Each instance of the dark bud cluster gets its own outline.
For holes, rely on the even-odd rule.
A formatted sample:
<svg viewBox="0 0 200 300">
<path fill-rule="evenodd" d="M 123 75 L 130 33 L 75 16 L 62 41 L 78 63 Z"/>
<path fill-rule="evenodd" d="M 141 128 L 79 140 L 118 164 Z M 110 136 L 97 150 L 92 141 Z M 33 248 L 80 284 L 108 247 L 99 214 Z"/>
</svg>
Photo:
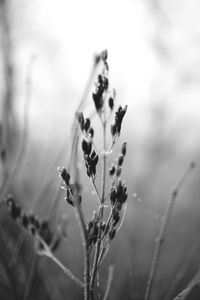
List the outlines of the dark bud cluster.
<svg viewBox="0 0 200 300">
<path fill-rule="evenodd" d="M 115 113 L 115 120 L 114 124 L 111 125 L 111 133 L 113 137 L 118 136 L 120 135 L 122 122 L 125 114 L 127 110 L 127 106 L 124 107 L 124 109 L 120 106 L 116 112 Z"/>
<path fill-rule="evenodd" d="M 125 141 L 122 145 L 121 149 L 121 153 L 118 156 L 117 164 L 116 165 L 112 164 L 109 170 L 109 175 L 111 176 L 116 175 L 118 178 L 121 174 L 122 167 L 124 160 L 124 158 L 126 154 L 126 149 L 127 145 Z"/>
<path fill-rule="evenodd" d="M 82 147 L 83 150 L 85 163 L 87 175 L 91 178 L 94 179 L 96 175 L 96 167 L 99 159 L 98 154 L 94 151 L 96 150 L 91 151 L 91 149 L 90 142 L 85 142 L 87 141 L 83 140 Z M 83 145 L 84 143 L 84 147 Z"/>
<path fill-rule="evenodd" d="M 104 101 L 104 91 L 105 93 L 108 89 L 109 83 L 107 76 L 103 75 L 104 74 L 99 74 L 98 77 L 97 81 L 96 86 L 95 92 L 92 94 L 95 106 L 96 109 L 98 113 L 101 113 L 103 107 Z"/>
<path fill-rule="evenodd" d="M 101 230 L 104 236 L 108 233 L 109 227 L 109 225 L 104 222 L 98 222 L 97 218 L 96 213 L 95 213 L 92 220 L 88 223 L 88 229 L 87 227 L 88 235 L 88 239 L 90 248 L 92 249 L 92 248 L 96 243 L 98 238 L 99 230 L 99 229 L 101 225 Z"/>
<path fill-rule="evenodd" d="M 117 184 L 115 188 L 112 188 L 110 195 L 110 199 L 112 206 L 114 206 L 118 203 L 120 203 L 122 205 L 126 202 L 128 194 L 127 193 L 127 188 L 125 184 L 122 184 L 121 180 L 118 180 Z"/>
<path fill-rule="evenodd" d="M 116 176 L 119 177 L 121 175 L 122 167 L 124 160 L 124 158 L 126 154 L 126 145 L 127 145 L 125 141 L 122 145 L 121 150 L 121 152 L 118 157 L 116 172 Z"/>
<path fill-rule="evenodd" d="M 82 145 L 82 149 L 85 156 L 90 155 L 90 154 L 92 150 L 92 142 L 91 141 L 87 141 L 84 139 L 83 138 Z"/>
<path fill-rule="evenodd" d="M 91 122 L 89 118 L 84 118 L 84 116 L 82 112 L 80 113 L 77 112 L 76 115 L 76 119 L 77 119 L 80 126 L 81 131 L 84 132 L 86 133 L 84 134 L 90 135 L 93 139 L 94 133 L 94 131 L 92 127 L 91 126 Z"/>
<path fill-rule="evenodd" d="M 88 223 L 88 237 L 89 247 L 91 247 L 96 244 L 98 236 L 99 229 L 99 225 L 96 219 L 93 220 Z"/>
<path fill-rule="evenodd" d="M 109 175 L 112 176 L 115 174 L 116 170 L 116 168 L 114 164 L 113 163 L 109 169 Z"/>
<path fill-rule="evenodd" d="M 111 97 L 108 99 L 108 103 L 111 111 L 112 109 L 113 111 L 114 105 L 114 101 L 113 97 Z"/>
<path fill-rule="evenodd" d="M 120 212 L 122 208 L 124 203 L 126 202 L 128 194 L 127 193 L 127 188 L 125 184 L 122 184 L 121 180 L 120 179 L 117 183 L 116 187 L 111 189 L 110 198 L 111 204 L 113 208 L 111 224 L 111 228 L 109 232 L 109 237 L 111 241 L 115 236 L 116 232 L 116 227 L 120 220 Z"/>
<path fill-rule="evenodd" d="M 113 91 L 112 95 L 110 95 L 110 97 L 108 99 L 108 104 L 111 111 L 113 111 L 114 107 L 115 100 L 116 94 L 116 92 L 114 88 Z"/>
<path fill-rule="evenodd" d="M 51 247 L 51 250 L 56 250 L 59 245 L 60 240 L 58 239 L 56 240 L 52 231 L 50 230 L 49 223 L 47 220 L 40 221 L 34 213 L 25 213 L 19 205 L 15 203 L 14 198 L 10 195 L 9 195 L 5 198 L 5 202 L 7 206 L 11 216 L 14 220 L 18 221 L 25 230 L 34 237 L 38 235 L 45 241 L 47 245 Z M 40 245 L 41 249 L 43 247 L 41 243 Z"/>
<path fill-rule="evenodd" d="M 76 185 L 70 183 L 70 175 L 65 168 L 58 167 L 58 171 L 59 175 L 63 180 L 63 183 L 61 188 L 65 190 L 66 191 L 66 195 L 65 199 L 68 203 L 74 207 L 76 204 L 80 204 L 82 200 L 81 196 L 78 192 L 78 189 Z"/>
</svg>

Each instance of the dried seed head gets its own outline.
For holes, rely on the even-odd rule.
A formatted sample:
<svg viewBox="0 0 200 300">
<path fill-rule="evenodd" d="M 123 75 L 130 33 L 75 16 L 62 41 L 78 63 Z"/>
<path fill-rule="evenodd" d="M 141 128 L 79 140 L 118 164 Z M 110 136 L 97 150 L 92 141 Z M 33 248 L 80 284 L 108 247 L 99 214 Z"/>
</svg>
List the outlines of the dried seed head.
<svg viewBox="0 0 200 300">
<path fill-rule="evenodd" d="M 32 225 L 30 226 L 29 227 L 29 231 L 32 236 L 34 236 L 36 232 L 36 228 Z"/>
<path fill-rule="evenodd" d="M 124 109 L 120 106 L 116 112 L 115 115 L 115 121 L 114 125 L 111 125 L 111 133 L 113 137 L 116 135 L 118 135 L 119 136 L 121 131 L 121 127 L 124 116 L 127 110 L 127 106 L 124 107 Z"/>
<path fill-rule="evenodd" d="M 60 168 L 62 167 L 58 167 L 57 170 L 59 174 L 59 175 L 63 180 L 65 185 L 68 186 L 70 181 L 70 175 L 64 167 Z"/>
<path fill-rule="evenodd" d="M 24 213 L 21 217 L 21 222 L 23 227 L 26 228 L 29 226 L 29 219 L 27 215 L 25 214 Z"/>
<path fill-rule="evenodd" d="M 126 154 L 127 148 L 127 144 L 125 141 L 122 145 L 121 150 L 122 155 L 125 156 Z"/>
<path fill-rule="evenodd" d="M 81 112 L 82 113 L 77 112 L 76 115 L 76 119 L 77 119 L 79 124 L 82 131 L 84 130 L 84 122 L 85 124 L 83 113 Z"/>
<path fill-rule="evenodd" d="M 108 57 L 108 53 L 106 49 L 102 51 L 101 56 L 101 57 L 104 62 L 106 62 Z"/>
<path fill-rule="evenodd" d="M 111 124 L 111 133 L 114 138 L 115 134 L 116 136 L 117 128 L 115 124 Z"/>
<path fill-rule="evenodd" d="M 114 175 L 116 170 L 114 165 L 112 163 L 112 165 L 109 170 L 109 175 L 112 176 Z"/>
<path fill-rule="evenodd" d="M 120 177 L 122 169 L 121 166 L 118 166 L 116 173 L 116 176 L 119 177 Z"/>
<path fill-rule="evenodd" d="M 96 168 L 98 161 L 99 158 L 96 152 L 95 151 L 94 149 L 91 154 L 87 155 L 84 156 L 86 169 L 87 175 L 90 177 L 94 177 L 96 174 Z"/>
<path fill-rule="evenodd" d="M 115 227 L 119 221 L 120 219 L 119 210 L 115 209 L 113 215 L 113 227 Z"/>
<path fill-rule="evenodd" d="M 118 166 L 120 166 L 121 167 L 123 163 L 123 161 L 124 157 L 121 153 L 118 158 Z"/>
<path fill-rule="evenodd" d="M 13 219 L 16 220 L 21 218 L 21 208 L 14 202 L 13 201 L 10 207 L 10 214 Z"/>
<path fill-rule="evenodd" d="M 66 201 L 71 205 L 74 207 L 74 204 L 70 196 L 69 197 L 69 190 L 68 193 L 66 194 L 68 194 L 65 198 L 65 202 Z"/>
<path fill-rule="evenodd" d="M 87 132 L 90 126 L 90 119 L 88 118 L 86 118 L 84 126 L 85 131 Z"/>
<path fill-rule="evenodd" d="M 104 222 L 102 222 L 101 227 L 102 231 L 104 232 L 104 231 L 106 227 L 106 223 Z"/>
<path fill-rule="evenodd" d="M 109 232 L 109 236 L 110 240 L 113 240 L 116 234 L 116 230 L 114 229 L 113 229 Z"/>
<path fill-rule="evenodd" d="M 92 128 L 89 129 L 89 133 L 93 139 L 94 136 L 94 129 Z"/>
<path fill-rule="evenodd" d="M 116 192 L 114 188 L 111 189 L 110 198 L 111 204 L 114 205 L 116 201 L 117 197 L 117 196 Z"/>
<path fill-rule="evenodd" d="M 89 155 L 91 153 L 92 147 L 92 143 L 90 142 L 88 142 L 84 139 L 83 138 L 82 145 L 82 149 L 84 153 L 84 155 Z"/>
<path fill-rule="evenodd" d="M 114 104 L 114 100 L 111 96 L 108 101 L 110 109 L 113 110 Z"/>
</svg>

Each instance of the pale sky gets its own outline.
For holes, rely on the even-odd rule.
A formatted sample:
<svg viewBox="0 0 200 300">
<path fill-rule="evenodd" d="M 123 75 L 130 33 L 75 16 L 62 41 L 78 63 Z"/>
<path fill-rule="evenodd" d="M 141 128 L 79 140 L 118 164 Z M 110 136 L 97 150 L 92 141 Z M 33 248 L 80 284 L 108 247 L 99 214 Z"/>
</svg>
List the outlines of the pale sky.
<svg viewBox="0 0 200 300">
<path fill-rule="evenodd" d="M 153 104 L 165 105 L 169 111 L 169 121 L 171 125 L 176 127 L 179 122 L 187 125 L 185 130 L 197 131 L 193 116 L 199 122 L 199 98 L 200 92 L 198 83 L 200 79 L 197 66 L 200 62 L 200 57 L 198 49 L 200 31 L 198 15 L 198 0 L 194 0 L 189 3 L 185 1 L 158 1 L 160 8 L 149 5 L 158 2 L 151 0 L 147 1 L 131 0 L 112 0 L 108 1 L 80 0 L 37 0 L 30 2 L 24 1 L 24 17 L 19 22 L 19 34 L 18 61 L 22 77 L 22 85 L 28 60 L 33 53 L 37 58 L 33 71 L 32 104 L 31 108 L 32 122 L 34 128 L 40 127 L 40 121 L 45 113 L 47 130 L 51 133 L 52 127 L 61 125 L 66 116 L 71 120 L 74 111 L 84 89 L 91 67 L 93 55 L 107 47 L 109 55 L 110 75 L 111 84 L 117 91 L 117 101 L 123 105 L 128 104 L 128 120 L 130 124 L 134 118 L 136 126 L 144 128 L 149 126 L 148 115 Z"/>
</svg>

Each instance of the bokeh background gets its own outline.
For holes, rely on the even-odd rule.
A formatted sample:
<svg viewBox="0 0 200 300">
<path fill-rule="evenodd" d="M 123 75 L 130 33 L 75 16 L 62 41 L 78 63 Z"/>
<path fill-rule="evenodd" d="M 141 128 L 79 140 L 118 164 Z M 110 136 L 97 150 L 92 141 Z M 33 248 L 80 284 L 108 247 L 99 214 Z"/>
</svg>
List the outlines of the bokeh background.
<svg viewBox="0 0 200 300">
<path fill-rule="evenodd" d="M 108 265 L 115 265 L 114 279 L 109 299 L 143 299 L 156 239 L 168 200 L 176 183 L 191 162 L 195 161 L 197 166 L 180 191 L 167 232 L 167 236 L 160 259 L 158 271 L 154 285 L 152 299 L 171 299 L 184 288 L 198 270 L 199 266 L 200 194 L 199 182 L 200 118 L 200 4 L 198 0 L 129 0 L 91 1 L 37 0 L 33 1 L 17 0 L 0 0 L 0 52 L 1 154 L 0 182 L 3 189 L 17 159 L 18 165 L 9 188 L 26 211 L 34 210 L 41 218 L 49 217 L 54 228 L 64 212 L 67 219 L 67 240 L 63 242 L 56 255 L 77 274 L 82 273 L 82 253 L 79 232 L 71 210 L 62 200 L 63 192 L 59 190 L 60 181 L 56 170 L 57 166 L 68 166 L 70 150 L 70 135 L 76 109 L 82 98 L 92 70 L 94 55 L 107 48 L 108 52 L 108 60 L 110 68 L 110 84 L 117 92 L 116 103 L 129 106 L 123 125 L 121 139 L 113 154 L 113 160 L 117 155 L 121 141 L 128 141 L 128 151 L 122 176 L 128 185 L 129 197 L 128 209 L 122 229 L 114 242 L 100 272 L 101 296 L 106 285 Z M 2 240 L 0 244 L 1 251 L 0 294 L 3 299 L 82 299 L 81 291 L 51 262 L 44 258 L 35 259 L 31 239 L 27 236 L 21 247 L 16 260 L 12 268 L 8 267 L 10 258 L 16 246 L 21 229 L 9 217 L 4 207 L 1 206 L 1 228 Z M 81 178 L 84 188 L 86 215 L 90 218 L 97 202 L 85 174 Z M 94 109 L 91 97 L 92 83 L 87 96 L 86 112 Z M 81 158 L 79 164 L 81 174 L 85 173 Z M 9 272 L 15 275 L 10 284 Z"/>
</svg>

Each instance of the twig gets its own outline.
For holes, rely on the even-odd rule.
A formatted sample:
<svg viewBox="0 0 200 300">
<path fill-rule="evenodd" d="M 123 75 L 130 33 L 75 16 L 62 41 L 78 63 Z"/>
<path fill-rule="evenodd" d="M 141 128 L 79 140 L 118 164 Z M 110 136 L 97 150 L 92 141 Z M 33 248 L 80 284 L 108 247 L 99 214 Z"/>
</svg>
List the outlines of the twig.
<svg viewBox="0 0 200 300">
<path fill-rule="evenodd" d="M 112 265 L 110 266 L 109 267 L 108 274 L 108 278 L 106 290 L 104 295 L 103 300 L 107 300 L 111 287 L 112 282 L 114 273 L 114 266 Z"/>
<path fill-rule="evenodd" d="M 95 191 L 98 199 L 101 204 L 101 199 L 98 189 L 94 180 L 93 179 L 91 180 Z"/>
<path fill-rule="evenodd" d="M 63 271 L 66 274 L 79 286 L 82 288 L 84 287 L 84 285 L 65 265 L 57 258 L 54 255 L 48 246 L 43 239 L 39 236 L 37 236 L 38 239 L 41 244 L 42 244 L 44 248 L 45 249 L 40 252 L 39 251 L 37 252 L 38 254 L 46 256 L 54 261 Z"/>
<path fill-rule="evenodd" d="M 181 178 L 178 182 L 173 190 L 166 209 L 165 214 L 163 221 L 161 225 L 160 232 L 158 237 L 156 240 L 156 244 L 154 252 L 151 266 L 148 280 L 144 299 L 146 300 L 150 299 L 151 293 L 152 288 L 155 277 L 155 276 L 160 255 L 162 246 L 164 242 L 167 228 L 173 209 L 174 205 L 179 193 L 179 191 L 182 186 L 192 170 L 194 169 L 195 165 L 196 164 L 192 162 L 187 169 Z"/>
</svg>

